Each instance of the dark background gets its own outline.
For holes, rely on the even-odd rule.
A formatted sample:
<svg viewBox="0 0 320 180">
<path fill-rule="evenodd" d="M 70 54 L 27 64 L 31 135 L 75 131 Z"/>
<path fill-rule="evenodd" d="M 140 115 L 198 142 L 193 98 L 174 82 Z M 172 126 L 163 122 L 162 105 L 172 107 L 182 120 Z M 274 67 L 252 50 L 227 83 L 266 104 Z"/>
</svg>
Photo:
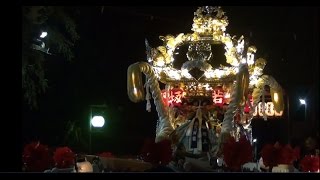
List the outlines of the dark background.
<svg viewBox="0 0 320 180">
<path fill-rule="evenodd" d="M 146 61 L 145 46 L 145 37 L 153 48 L 162 44 L 158 37 L 162 35 L 184 33 L 192 33 L 191 28 L 193 21 L 193 13 L 197 8 L 196 6 L 182 7 L 113 7 L 105 6 L 102 14 L 101 7 L 81 7 L 81 13 L 77 20 L 80 39 L 75 49 L 76 57 L 72 63 L 58 58 L 50 57 L 46 63 L 46 71 L 49 82 L 49 90 L 40 98 L 39 111 L 32 111 L 23 103 L 22 126 L 22 140 L 24 144 L 34 140 L 39 140 L 43 143 L 52 146 L 69 145 L 63 142 L 66 134 L 68 121 L 76 122 L 76 125 L 82 129 L 83 145 L 70 145 L 77 151 L 86 151 L 88 139 L 89 113 L 89 105 L 107 104 L 107 119 L 105 132 L 93 135 L 93 141 L 95 152 L 110 151 L 116 154 L 136 154 L 142 145 L 145 138 L 155 136 L 157 114 L 153 102 L 151 114 L 145 111 L 146 102 L 134 103 L 130 101 L 127 95 L 127 69 L 130 64 L 140 61 Z M 308 104 L 308 117 L 318 122 L 319 96 L 319 80 L 318 75 L 319 67 L 319 8 L 309 7 L 242 7 L 222 6 L 229 20 L 229 25 L 226 32 L 232 35 L 244 35 L 258 50 L 255 57 L 266 57 L 267 63 L 263 73 L 272 75 L 282 86 L 289 96 L 290 110 L 290 121 L 303 121 L 303 112 L 298 101 L 298 97 L 306 97 Z M 287 138 L 286 116 L 285 118 L 266 121 L 258 119 L 253 123 L 254 129 L 254 136 L 261 137 L 264 142 Z M 315 132 L 319 127 L 310 127 Z"/>
</svg>

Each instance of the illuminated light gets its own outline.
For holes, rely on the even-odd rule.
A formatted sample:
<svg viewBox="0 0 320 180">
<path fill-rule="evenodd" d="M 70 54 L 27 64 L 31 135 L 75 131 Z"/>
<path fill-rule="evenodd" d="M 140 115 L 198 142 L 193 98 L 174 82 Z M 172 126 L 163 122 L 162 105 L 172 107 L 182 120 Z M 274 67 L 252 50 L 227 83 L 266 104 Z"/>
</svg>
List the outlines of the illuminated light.
<svg viewBox="0 0 320 180">
<path fill-rule="evenodd" d="M 284 111 L 280 111 L 279 113 L 275 110 L 274 109 L 275 116 L 282 116 L 283 112 Z"/>
<path fill-rule="evenodd" d="M 157 60 L 159 61 L 155 61 L 155 65 L 161 67 L 165 65 L 165 64 L 164 60 Z"/>
<path fill-rule="evenodd" d="M 204 86 L 206 90 L 210 90 L 212 88 L 210 88 L 208 83 L 203 86 L 203 88 Z"/>
<path fill-rule="evenodd" d="M 244 42 L 242 39 L 241 41 L 236 47 L 238 53 L 241 53 L 243 50 L 244 46 Z"/>
<path fill-rule="evenodd" d="M 103 117 L 101 116 L 94 116 L 91 121 L 91 125 L 94 127 L 103 127 L 105 123 L 105 121 Z"/>
<path fill-rule="evenodd" d="M 257 107 L 256 105 L 255 110 L 252 115 L 255 116 L 259 115 L 258 114 L 258 105 Z"/>
<path fill-rule="evenodd" d="M 257 139 L 253 139 L 254 144 L 256 141 L 257 143 Z"/>
<path fill-rule="evenodd" d="M 268 116 L 273 116 L 275 113 L 274 108 L 274 104 L 271 102 L 267 102 L 266 105 L 265 109 L 266 108 L 265 114 Z"/>
<path fill-rule="evenodd" d="M 136 96 L 137 93 L 137 88 L 133 88 L 133 91 Z"/>
<path fill-rule="evenodd" d="M 42 32 L 40 36 L 40 38 L 45 38 L 46 37 L 48 33 L 46 32 Z"/>
<path fill-rule="evenodd" d="M 274 108 L 274 104 L 271 102 L 267 102 L 264 107 L 265 107 L 264 113 L 268 116 L 271 117 L 269 116 L 274 116 L 278 117 L 283 115 L 283 111 L 277 112 Z M 258 115 L 262 117 L 263 115 L 263 113 L 262 102 L 259 102 L 258 106 L 256 108 L 254 114 L 253 112 L 253 116 L 257 116 Z"/>
<path fill-rule="evenodd" d="M 170 77 L 174 79 L 178 80 L 182 77 L 181 76 L 177 71 L 173 70 L 169 70 L 168 74 L 169 76 Z"/>
<path fill-rule="evenodd" d="M 204 75 L 205 75 L 206 78 L 212 78 L 214 76 L 214 72 L 211 70 L 209 71 L 205 71 Z"/>
<path fill-rule="evenodd" d="M 266 103 L 264 103 L 264 107 L 263 109 L 263 104 L 261 101 L 258 106 L 258 112 L 259 116 L 263 116 L 263 113 L 267 112 L 266 111 Z"/>
<path fill-rule="evenodd" d="M 224 73 L 222 70 L 217 69 L 216 72 L 216 76 L 219 78 L 221 78 Z"/>
<path fill-rule="evenodd" d="M 235 60 L 233 64 L 231 65 L 235 66 L 239 66 L 240 63 L 237 61 L 236 62 L 236 57 Z"/>
<path fill-rule="evenodd" d="M 181 69 L 181 76 L 188 78 L 191 78 L 192 77 L 189 73 L 187 69 L 183 69 L 182 71 Z"/>
<path fill-rule="evenodd" d="M 255 84 L 259 81 L 258 80 L 257 76 L 252 76 L 251 75 L 249 84 L 250 86 L 257 85 Z"/>
<path fill-rule="evenodd" d="M 237 67 L 234 68 L 235 73 L 238 73 L 239 72 L 239 68 Z"/>
<path fill-rule="evenodd" d="M 262 75 L 263 71 L 264 70 L 258 67 L 255 67 L 254 70 L 253 74 L 254 76 L 258 76 Z"/>
<path fill-rule="evenodd" d="M 305 105 L 306 103 L 305 99 L 299 99 L 301 105 Z"/>
<path fill-rule="evenodd" d="M 250 65 L 254 64 L 254 54 L 250 53 L 249 53 L 247 55 L 247 61 L 248 65 Z"/>
<path fill-rule="evenodd" d="M 225 44 L 228 49 L 231 49 L 233 47 L 233 43 L 231 41 L 227 41 L 229 42 L 225 42 L 227 43 Z"/>
<path fill-rule="evenodd" d="M 275 92 L 274 95 L 274 101 L 277 102 L 278 102 L 278 93 Z"/>
<path fill-rule="evenodd" d="M 231 95 L 228 91 L 226 94 L 225 92 L 224 98 L 228 99 L 229 97 L 230 99 Z"/>
</svg>

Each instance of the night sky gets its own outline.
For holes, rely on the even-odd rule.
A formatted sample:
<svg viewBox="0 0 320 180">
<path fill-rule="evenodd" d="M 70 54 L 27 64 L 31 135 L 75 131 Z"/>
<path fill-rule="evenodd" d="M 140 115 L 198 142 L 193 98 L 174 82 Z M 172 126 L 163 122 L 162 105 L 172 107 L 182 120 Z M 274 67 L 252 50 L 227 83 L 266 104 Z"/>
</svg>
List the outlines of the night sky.
<svg viewBox="0 0 320 180">
<path fill-rule="evenodd" d="M 162 45 L 162 41 L 157 38 L 161 35 L 184 33 L 190 33 L 193 20 L 193 13 L 198 7 L 111 7 L 105 6 L 103 14 L 100 7 L 81 7 L 81 13 L 77 20 L 80 39 L 75 48 L 76 57 L 73 62 L 68 62 L 63 59 L 55 57 L 48 58 L 46 65 L 46 74 L 49 81 L 49 87 L 46 93 L 40 97 L 39 111 L 30 111 L 24 104 L 22 122 L 23 143 L 27 143 L 33 140 L 38 139 L 45 144 L 52 146 L 66 145 L 63 142 L 68 121 L 75 121 L 77 126 L 82 129 L 83 138 L 88 138 L 88 121 L 89 105 L 107 104 L 107 125 L 105 133 L 97 135 L 93 141 L 99 141 L 99 150 L 116 152 L 114 154 L 133 154 L 137 152 L 146 137 L 154 137 L 157 116 L 154 104 L 152 102 L 152 113 L 145 111 L 146 102 L 134 103 L 130 101 L 127 95 L 127 69 L 130 64 L 140 61 L 146 61 L 145 46 L 144 42 L 146 37 L 152 47 Z M 228 7 L 222 7 L 228 17 L 229 23 L 226 32 L 237 37 L 243 35 L 249 39 L 250 44 L 255 45 L 258 50 L 256 54 L 257 58 L 262 57 L 266 58 L 267 64 L 264 70 L 264 74 L 272 75 L 292 97 L 292 101 L 299 96 L 306 96 L 310 101 L 310 112 L 315 118 L 319 118 L 318 109 L 319 87 L 318 82 L 319 50 L 319 22 L 319 8 L 303 7 Z M 295 111 L 299 108 L 293 103 L 291 111 Z M 74 147 L 74 149 L 84 151 L 82 147 Z"/>
</svg>

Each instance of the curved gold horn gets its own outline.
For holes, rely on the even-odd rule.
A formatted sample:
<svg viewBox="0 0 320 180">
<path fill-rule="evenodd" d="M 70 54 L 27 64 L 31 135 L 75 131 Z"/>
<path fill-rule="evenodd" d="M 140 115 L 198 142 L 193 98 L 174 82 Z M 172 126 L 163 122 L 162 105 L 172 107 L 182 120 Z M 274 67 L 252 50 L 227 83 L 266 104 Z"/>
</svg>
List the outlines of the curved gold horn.
<svg viewBox="0 0 320 180">
<path fill-rule="evenodd" d="M 139 65 L 141 63 L 137 62 L 139 63 L 135 63 L 129 66 L 127 72 L 127 92 L 128 96 L 131 101 L 136 103 L 144 100 L 145 96 L 143 83 L 142 80 L 142 74 Z"/>
<path fill-rule="evenodd" d="M 170 122 L 167 109 L 163 102 L 161 92 L 157 78 L 153 70 L 151 65 L 145 62 L 139 62 L 134 64 L 133 64 L 128 67 L 127 76 L 127 92 L 129 97 L 131 101 L 136 102 L 143 101 L 145 97 L 144 90 L 144 86 L 142 80 L 142 72 L 146 75 L 147 82 L 150 87 L 151 94 L 155 104 L 159 119 L 156 130 L 156 137 L 155 142 L 159 142 L 164 139 L 169 138 L 169 135 L 173 130 L 172 124 Z"/>
</svg>

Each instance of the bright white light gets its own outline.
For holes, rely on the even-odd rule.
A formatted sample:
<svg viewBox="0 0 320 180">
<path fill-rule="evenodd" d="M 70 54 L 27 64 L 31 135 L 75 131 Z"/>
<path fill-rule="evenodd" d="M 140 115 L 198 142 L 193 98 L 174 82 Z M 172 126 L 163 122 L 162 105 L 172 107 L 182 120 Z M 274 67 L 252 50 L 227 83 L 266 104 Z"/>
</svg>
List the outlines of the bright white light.
<svg viewBox="0 0 320 180">
<path fill-rule="evenodd" d="M 245 58 L 242 58 L 241 61 L 242 65 L 243 64 L 247 62 Z"/>
<path fill-rule="evenodd" d="M 207 72 L 206 70 L 204 74 L 206 78 L 212 78 L 214 76 L 214 72 L 212 70 L 208 70 Z"/>
<path fill-rule="evenodd" d="M 182 69 L 181 72 L 181 74 L 183 77 L 190 78 L 192 77 L 189 73 L 187 69 Z"/>
<path fill-rule="evenodd" d="M 250 53 L 247 53 L 247 61 L 248 65 L 250 65 L 254 64 L 254 54 Z"/>
<path fill-rule="evenodd" d="M 305 99 L 299 99 L 301 105 L 305 105 L 306 103 Z"/>
<path fill-rule="evenodd" d="M 249 85 L 251 86 L 256 85 L 257 81 L 258 81 L 258 77 L 256 75 L 252 75 L 249 79 L 250 79 Z"/>
<path fill-rule="evenodd" d="M 235 73 L 238 73 L 239 72 L 239 68 L 237 67 L 235 68 L 234 69 Z"/>
<path fill-rule="evenodd" d="M 227 41 L 225 45 L 226 45 L 227 49 L 231 49 L 233 47 L 233 43 L 231 41 Z"/>
<path fill-rule="evenodd" d="M 169 76 L 170 77 L 174 79 L 178 80 L 182 77 L 181 76 L 176 70 L 169 70 L 168 74 Z"/>
<path fill-rule="evenodd" d="M 209 84 L 207 83 L 204 85 L 202 86 L 205 87 L 206 90 L 210 90 Z"/>
<path fill-rule="evenodd" d="M 133 88 L 133 92 L 136 96 L 138 92 L 137 88 Z"/>
<path fill-rule="evenodd" d="M 162 60 L 159 60 L 155 62 L 156 66 L 157 66 L 161 67 L 165 65 L 165 64 L 164 60 L 160 59 Z"/>
<path fill-rule="evenodd" d="M 253 139 L 254 144 L 256 141 L 257 143 L 257 139 Z"/>
<path fill-rule="evenodd" d="M 42 35 L 41 33 L 40 38 L 43 38 L 47 36 L 47 32 L 42 32 Z"/>
<path fill-rule="evenodd" d="M 224 72 L 221 70 L 217 69 L 218 70 L 215 70 L 216 75 L 219 79 L 220 78 L 223 76 Z"/>
<path fill-rule="evenodd" d="M 95 127 L 103 127 L 105 123 L 105 121 L 103 117 L 101 116 L 94 116 L 91 121 L 92 126 Z"/>
<path fill-rule="evenodd" d="M 244 42 L 242 39 L 240 42 L 236 47 L 238 53 L 241 53 L 243 50 L 244 46 Z"/>
</svg>

